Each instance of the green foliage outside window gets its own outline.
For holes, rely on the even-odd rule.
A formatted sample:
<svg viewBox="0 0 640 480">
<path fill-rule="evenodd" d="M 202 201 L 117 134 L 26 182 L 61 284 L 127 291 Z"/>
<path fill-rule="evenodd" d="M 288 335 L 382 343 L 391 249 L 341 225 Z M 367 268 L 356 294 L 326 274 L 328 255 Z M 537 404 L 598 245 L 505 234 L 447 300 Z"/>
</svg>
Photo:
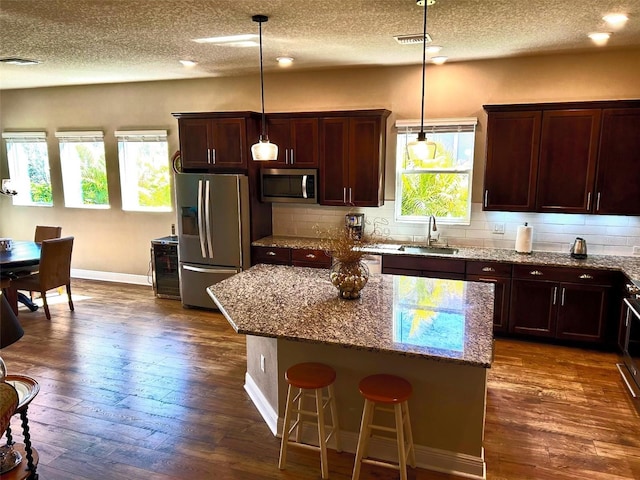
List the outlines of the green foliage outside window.
<svg viewBox="0 0 640 480">
<path fill-rule="evenodd" d="M 86 205 L 109 205 L 107 180 L 105 159 L 104 154 L 98 156 L 94 156 L 92 151 L 86 145 L 78 144 L 76 150 L 80 161 L 82 201 Z"/>
</svg>

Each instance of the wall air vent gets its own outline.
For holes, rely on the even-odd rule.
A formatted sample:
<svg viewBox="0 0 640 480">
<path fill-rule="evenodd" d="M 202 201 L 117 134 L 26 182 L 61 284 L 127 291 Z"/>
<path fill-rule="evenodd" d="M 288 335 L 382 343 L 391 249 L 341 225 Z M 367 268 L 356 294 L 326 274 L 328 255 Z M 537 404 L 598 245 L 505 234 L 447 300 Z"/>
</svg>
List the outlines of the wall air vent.
<svg viewBox="0 0 640 480">
<path fill-rule="evenodd" d="M 34 60 L 14 57 L 7 57 L 5 58 L 0 58 L 0 63 L 3 63 L 15 65 L 34 65 L 42 63 L 38 60 Z"/>
<path fill-rule="evenodd" d="M 423 40 L 426 40 L 426 43 L 432 43 L 432 37 L 427 33 L 424 37 L 422 33 L 419 34 L 399 35 L 393 37 L 399 44 L 403 45 L 418 44 L 422 44 Z"/>
</svg>

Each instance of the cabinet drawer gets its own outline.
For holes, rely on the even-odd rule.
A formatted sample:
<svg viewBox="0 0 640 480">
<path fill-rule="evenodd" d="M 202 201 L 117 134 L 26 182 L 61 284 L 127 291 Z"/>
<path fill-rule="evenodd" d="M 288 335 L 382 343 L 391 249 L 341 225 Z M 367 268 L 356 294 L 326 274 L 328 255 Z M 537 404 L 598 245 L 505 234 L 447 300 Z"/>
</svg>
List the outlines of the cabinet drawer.
<svg viewBox="0 0 640 480">
<path fill-rule="evenodd" d="M 297 266 L 304 266 L 322 268 L 329 268 L 331 265 L 331 258 L 325 251 L 316 249 L 291 249 L 291 255 L 292 265 Z"/>
<path fill-rule="evenodd" d="M 397 269 L 417 271 L 439 272 L 443 272 L 464 274 L 465 270 L 465 261 L 461 260 L 445 258 L 437 258 L 421 256 L 397 255 L 383 255 L 382 263 L 383 273 L 388 269 Z"/>
<path fill-rule="evenodd" d="M 499 263 L 500 262 L 476 261 L 466 261 L 466 275 L 483 275 L 488 276 L 511 277 L 512 272 L 512 268 L 511 264 Z"/>
<path fill-rule="evenodd" d="M 263 263 L 285 265 L 291 265 L 291 249 L 282 247 L 252 247 L 253 264 Z"/>
<path fill-rule="evenodd" d="M 536 280 L 545 280 L 561 282 L 569 282 L 578 284 L 599 285 L 613 285 L 615 281 L 617 272 L 614 271 L 567 267 L 554 267 L 535 265 L 513 265 L 513 278 Z"/>
</svg>

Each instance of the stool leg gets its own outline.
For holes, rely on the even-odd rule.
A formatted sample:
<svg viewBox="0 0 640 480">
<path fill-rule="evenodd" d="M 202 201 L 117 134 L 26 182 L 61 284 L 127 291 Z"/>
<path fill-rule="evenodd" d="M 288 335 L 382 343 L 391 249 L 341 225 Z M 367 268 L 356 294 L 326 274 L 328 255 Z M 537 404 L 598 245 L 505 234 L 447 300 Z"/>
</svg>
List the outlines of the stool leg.
<svg viewBox="0 0 640 480">
<path fill-rule="evenodd" d="M 322 478 L 325 479 L 329 478 L 325 430 L 325 424 L 323 402 L 322 388 L 315 389 L 316 403 L 318 426 L 318 430 L 319 444 L 321 456 L 321 464 Z"/>
<path fill-rule="evenodd" d="M 405 445 L 404 424 L 403 426 L 404 421 L 402 411 L 402 404 L 395 404 L 394 409 L 397 438 L 397 443 L 399 462 L 400 480 L 407 480 L 406 457 Z"/>
<path fill-rule="evenodd" d="M 409 463 L 412 468 L 416 468 L 415 451 L 413 441 L 411 425 L 408 402 L 403 402 L 403 406 L 405 411 L 404 417 L 406 422 L 405 431 L 407 439 L 409 452 Z"/>
<path fill-rule="evenodd" d="M 328 390 L 330 398 L 329 402 L 333 428 L 333 435 L 335 439 L 337 453 L 342 451 L 341 446 L 338 420 L 336 403 L 334 389 L 332 384 L 328 386 Z"/>
<path fill-rule="evenodd" d="M 279 462 L 279 469 L 284 469 L 286 465 L 287 446 L 289 437 L 289 427 L 291 419 L 291 411 L 293 407 L 293 403 L 292 386 L 288 385 L 287 398 L 285 410 L 285 415 L 283 425 Z"/>
<path fill-rule="evenodd" d="M 304 405 L 304 400 L 305 396 L 302 388 L 298 388 L 298 394 L 299 396 L 297 406 L 297 415 L 296 419 L 297 423 L 295 441 L 299 443 L 301 442 L 302 434 L 302 428 L 303 424 L 301 411 Z"/>
<path fill-rule="evenodd" d="M 365 400 L 358 442 L 357 447 L 353 473 L 352 476 L 352 480 L 358 480 L 359 478 L 362 458 L 366 456 L 366 451 L 370 430 L 370 426 L 374 403 L 365 398 Z"/>
</svg>

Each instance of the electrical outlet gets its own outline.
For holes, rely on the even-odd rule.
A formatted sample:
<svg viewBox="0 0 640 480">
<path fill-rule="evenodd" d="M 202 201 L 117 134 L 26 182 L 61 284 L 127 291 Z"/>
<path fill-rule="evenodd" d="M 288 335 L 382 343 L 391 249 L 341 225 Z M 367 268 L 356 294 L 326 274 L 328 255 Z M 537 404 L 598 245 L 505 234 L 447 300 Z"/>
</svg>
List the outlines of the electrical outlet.
<svg viewBox="0 0 640 480">
<path fill-rule="evenodd" d="M 633 249 L 633 255 L 640 255 L 640 246 L 634 246 Z"/>
<path fill-rule="evenodd" d="M 263 373 L 265 372 L 265 359 L 264 355 L 261 354 L 260 357 L 260 368 Z"/>
<path fill-rule="evenodd" d="M 505 232 L 505 224 L 503 223 L 495 223 L 493 226 L 492 234 L 504 234 Z"/>
</svg>

